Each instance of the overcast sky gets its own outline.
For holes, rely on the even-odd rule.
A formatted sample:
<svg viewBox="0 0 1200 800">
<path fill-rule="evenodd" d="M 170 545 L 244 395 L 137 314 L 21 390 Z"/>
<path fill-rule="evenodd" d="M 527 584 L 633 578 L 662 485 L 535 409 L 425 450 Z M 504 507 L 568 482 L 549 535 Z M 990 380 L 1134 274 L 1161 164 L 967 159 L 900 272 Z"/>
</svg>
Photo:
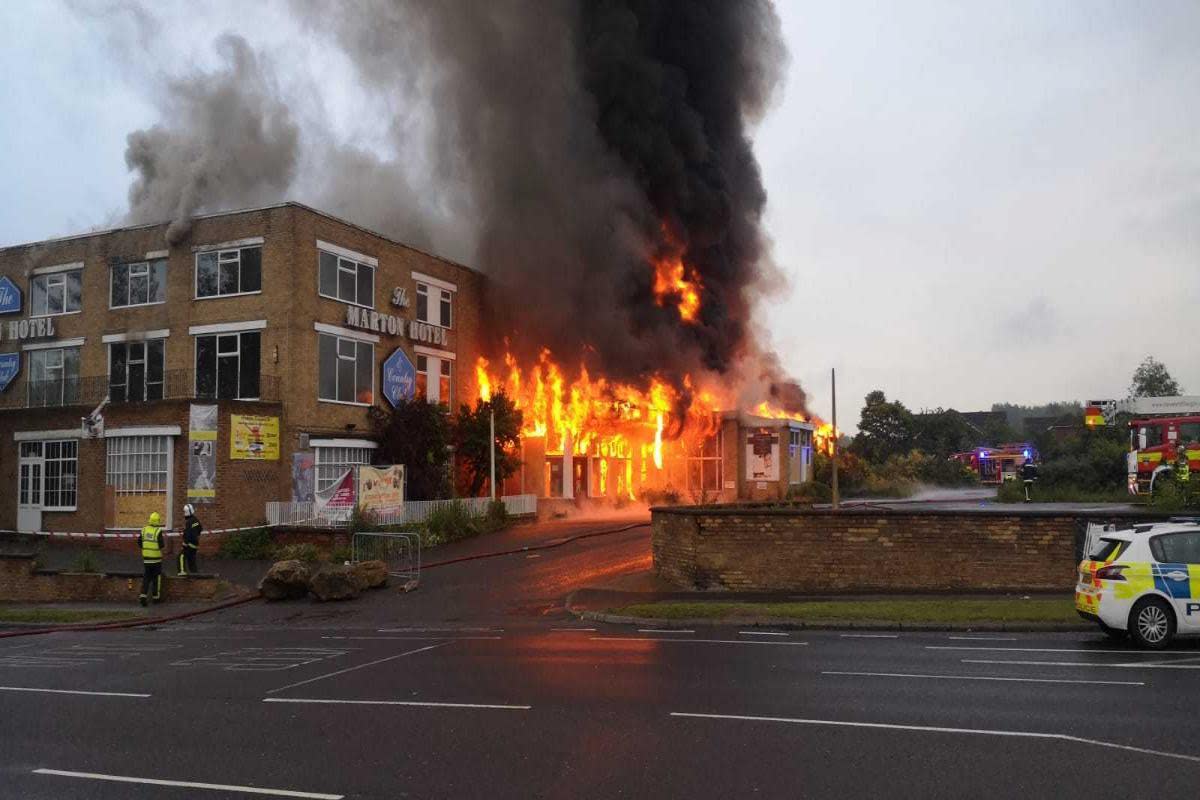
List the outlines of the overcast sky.
<svg viewBox="0 0 1200 800">
<path fill-rule="evenodd" d="M 876 387 L 916 408 L 941 406 L 975 411 L 1000 400 L 1027 403 L 1122 396 L 1135 365 L 1148 353 L 1157 356 L 1192 394 L 1200 389 L 1200 2 L 916 2 L 900 3 L 780 2 L 790 60 L 786 84 L 755 140 L 769 196 L 767 229 L 790 284 L 759 317 L 787 366 L 811 390 L 817 412 L 828 414 L 828 369 L 838 367 L 841 417 L 852 423 L 865 393 Z M 294 65 L 280 80 L 319 86 L 336 131 L 369 142 L 371 120 L 356 118 L 356 90 L 346 61 L 307 42 L 280 5 L 216 3 L 198 20 L 184 3 L 156 4 L 160 25 L 140 25 L 118 2 L 80 5 L 100 12 L 106 23 L 59 2 L 11 0 L 0 7 L 7 42 L 0 52 L 0 172 L 9 200 L 0 205 L 0 245 L 31 241 L 117 223 L 126 209 L 125 135 L 159 120 L 155 81 L 213 63 L 212 38 L 227 29 Z"/>
</svg>

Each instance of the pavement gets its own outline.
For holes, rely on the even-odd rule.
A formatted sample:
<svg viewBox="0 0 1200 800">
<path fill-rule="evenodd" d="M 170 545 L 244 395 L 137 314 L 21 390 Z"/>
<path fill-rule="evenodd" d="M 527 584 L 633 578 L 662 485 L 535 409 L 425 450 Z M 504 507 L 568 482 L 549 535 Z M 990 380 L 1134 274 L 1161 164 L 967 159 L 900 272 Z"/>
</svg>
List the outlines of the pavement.
<svg viewBox="0 0 1200 800">
<path fill-rule="evenodd" d="M 660 630 L 580 621 L 566 612 L 563 598 L 584 585 L 642 571 L 649 557 L 649 527 L 565 541 L 634 523 L 597 519 L 529 526 L 439 552 L 437 560 L 514 547 L 540 548 L 427 569 L 417 592 L 378 591 L 349 604 L 254 603 L 167 625 L 108 632 L 69 632 L 0 641 L 0 798 L 242 798 L 256 796 L 328 798 L 889 797 L 1088 797 L 1103 795 L 1194 797 L 1200 784 L 1200 748 L 1195 725 L 1200 642 L 1186 639 L 1165 652 L 1143 653 L 1095 634 L 937 633 L 746 629 Z"/>
</svg>

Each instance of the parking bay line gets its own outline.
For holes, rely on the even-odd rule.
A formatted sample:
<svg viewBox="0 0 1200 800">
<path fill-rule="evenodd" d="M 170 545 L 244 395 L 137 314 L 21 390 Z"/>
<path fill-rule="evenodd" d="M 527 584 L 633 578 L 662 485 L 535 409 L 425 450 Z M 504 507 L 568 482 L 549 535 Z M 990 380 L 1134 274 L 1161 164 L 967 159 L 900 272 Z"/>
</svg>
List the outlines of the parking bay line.
<svg viewBox="0 0 1200 800">
<path fill-rule="evenodd" d="M 739 635 L 756 636 L 763 636 L 786 637 L 790 636 L 790 634 L 786 632 L 749 631 L 738 631 Z"/>
<path fill-rule="evenodd" d="M 264 698 L 263 702 L 276 703 L 321 704 L 366 705 L 425 707 L 502 710 L 531 710 L 531 705 L 485 704 L 424 701 L 368 700 L 321 699 L 315 698 Z"/>
<path fill-rule="evenodd" d="M 137 698 L 150 698 L 151 694 L 137 693 L 111 692 L 76 690 L 52 689 L 48 688 L 28 687 L 0 686 L 0 691 L 59 694 L 93 696 Z"/>
<path fill-rule="evenodd" d="M 1145 669 L 1167 669 L 1200 670 L 1200 664 L 1185 664 L 1158 662 L 1076 662 L 1024 660 L 988 659 L 962 659 L 962 663 L 983 664 L 1006 664 L 1026 666 L 1046 666 L 1069 667 Z"/>
<path fill-rule="evenodd" d="M 799 646 L 807 646 L 808 642 L 757 641 L 753 640 L 688 639 L 667 639 L 651 637 L 627 637 L 605 636 L 592 636 L 589 640 L 600 641 L 633 641 L 679 643 L 704 643 L 750 645 Z"/>
<path fill-rule="evenodd" d="M 899 638 L 899 634 L 881 634 L 859 633 L 850 633 L 846 634 L 840 634 L 840 638 L 855 638 L 878 639 L 895 639 Z"/>
<path fill-rule="evenodd" d="M 333 677 L 364 668 L 394 660 L 402 657 L 427 651 L 443 645 L 444 642 L 427 646 L 370 662 L 308 679 L 267 691 L 267 694 L 272 694 L 327 678 Z"/>
<path fill-rule="evenodd" d="M 1076 679 L 1056 679 L 990 676 L 949 675 L 927 674 L 895 673 L 843 671 L 823 671 L 821 675 L 868 677 L 882 677 L 922 679 L 1014 682 L 1035 683 L 1139 686 L 1145 686 L 1145 682 L 1135 681 L 1099 681 Z"/>
<path fill-rule="evenodd" d="M 966 635 L 958 636 L 951 635 L 946 638 L 949 640 L 972 641 L 1018 641 L 1018 637 L 1003 637 L 981 636 L 970 636 Z"/>
<path fill-rule="evenodd" d="M 844 727 L 955 734 L 979 735 L 1064 741 L 1182 760 L 1200 764 L 1200 756 L 1156 750 L 1066 734 L 1030 731 L 997 730 L 887 723 L 776 717 L 677 712 L 670 712 L 671 717 L 737 721 L 772 722 L 816 726 Z"/>
<path fill-rule="evenodd" d="M 1125 649 L 1091 649 L 1069 648 L 1029 648 L 953 645 L 945 645 L 941 646 L 926 646 L 925 649 L 936 650 L 967 651 L 1015 652 L 1052 653 L 1070 653 L 1089 654 L 1093 653 L 1114 654 L 1121 654 L 1129 656 L 1169 654 L 1195 654 L 1196 650 L 1170 650 L 1148 651 L 1136 651 Z"/>
<path fill-rule="evenodd" d="M 445 643 L 450 641 L 471 640 L 500 640 L 504 638 L 500 636 L 461 636 L 457 637 L 451 636 L 343 636 L 323 636 L 322 639 L 347 640 L 397 641 L 433 641 Z"/>
<path fill-rule="evenodd" d="M 213 790 L 228 792 L 298 798 L 305 798 L 309 800 L 342 800 L 344 795 L 336 794 L 318 793 L 258 787 L 220 784 L 111 775 L 107 774 L 40 768 L 33 770 L 33 774 L 80 778 L 114 782 Z"/>
<path fill-rule="evenodd" d="M 678 634 L 694 634 L 696 630 L 690 629 L 665 629 L 652 628 L 648 629 L 637 629 L 637 632 L 642 633 L 655 633 Z"/>
</svg>

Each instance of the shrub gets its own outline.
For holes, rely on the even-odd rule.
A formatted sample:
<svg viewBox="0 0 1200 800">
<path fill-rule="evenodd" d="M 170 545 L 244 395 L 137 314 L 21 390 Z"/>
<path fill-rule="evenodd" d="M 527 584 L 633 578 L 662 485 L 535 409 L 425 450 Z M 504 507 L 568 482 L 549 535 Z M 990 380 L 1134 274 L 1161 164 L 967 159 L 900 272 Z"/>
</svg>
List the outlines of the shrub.
<svg viewBox="0 0 1200 800">
<path fill-rule="evenodd" d="M 270 532 L 267 528 L 258 528 L 230 535 L 222 542 L 218 551 L 218 557 L 240 560 L 269 560 L 273 554 L 273 547 Z"/>
<path fill-rule="evenodd" d="M 349 530 L 352 531 L 372 532 L 380 530 L 375 514 L 364 510 L 361 505 L 357 505 L 352 509 L 349 521 Z"/>
<path fill-rule="evenodd" d="M 352 560 L 353 555 L 351 546 L 334 546 L 330 551 L 328 555 L 328 561 L 332 563 L 343 563 Z"/>
<path fill-rule="evenodd" d="M 832 498 L 831 487 L 825 484 L 812 481 L 789 487 L 786 499 L 802 503 L 823 503 L 830 502 Z"/>
<path fill-rule="evenodd" d="M 483 527 L 487 532 L 491 532 L 503 529 L 509 524 L 509 515 L 506 507 L 502 500 L 497 499 L 489 503 L 483 519 Z"/>
<path fill-rule="evenodd" d="M 95 573 L 100 571 L 95 556 L 91 551 L 85 550 L 76 555 L 72 565 L 72 572 L 89 573 Z"/>
<path fill-rule="evenodd" d="M 479 520 L 472 516 L 464 505 L 460 503 L 449 503 L 435 509 L 426 520 L 425 526 L 431 545 L 457 541 L 476 535 L 480 532 Z"/>
<path fill-rule="evenodd" d="M 275 549 L 273 557 L 276 561 L 291 560 L 298 560 L 307 563 L 315 563 L 321 561 L 321 553 L 315 544 L 308 543 L 299 543 L 281 546 Z"/>
<path fill-rule="evenodd" d="M 669 485 L 661 490 L 649 488 L 645 489 L 641 492 L 640 498 L 642 502 L 648 505 L 676 505 L 680 504 L 681 494 L 672 486 Z"/>
<path fill-rule="evenodd" d="M 1200 481 L 1190 479 L 1186 485 L 1181 484 L 1175 480 L 1159 478 L 1155 483 L 1155 490 L 1151 498 L 1151 505 L 1157 510 L 1171 512 L 1195 509 L 1200 509 L 1200 486 L 1195 485 Z"/>
<path fill-rule="evenodd" d="M 997 491 L 997 501 L 1003 503 L 1011 503 L 1024 502 L 1025 496 L 1023 483 L 1019 481 L 1004 481 L 999 487 Z"/>
</svg>

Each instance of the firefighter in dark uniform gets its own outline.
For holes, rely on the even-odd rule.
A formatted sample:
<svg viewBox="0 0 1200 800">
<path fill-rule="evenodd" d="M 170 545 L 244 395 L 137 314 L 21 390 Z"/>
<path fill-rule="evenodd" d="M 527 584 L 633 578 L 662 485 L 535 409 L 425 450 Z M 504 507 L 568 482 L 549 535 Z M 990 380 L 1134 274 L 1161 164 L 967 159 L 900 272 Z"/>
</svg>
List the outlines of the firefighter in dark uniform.
<svg viewBox="0 0 1200 800">
<path fill-rule="evenodd" d="M 1032 502 L 1031 491 L 1034 483 L 1038 477 L 1038 467 L 1031 459 L 1027 459 L 1022 466 L 1020 470 L 1025 492 L 1025 502 Z"/>
<path fill-rule="evenodd" d="M 144 570 L 141 590 L 139 601 L 142 606 L 146 606 L 151 598 L 157 603 L 161 598 L 162 576 L 162 562 L 166 547 L 166 542 L 161 523 L 161 518 L 158 512 L 151 512 L 148 523 L 142 530 L 140 536 L 140 546 Z"/>
<path fill-rule="evenodd" d="M 178 575 L 186 575 L 198 572 L 198 550 L 202 526 L 195 514 L 194 506 L 190 503 L 184 505 L 183 510 L 185 517 L 182 546 L 178 561 Z"/>
</svg>

